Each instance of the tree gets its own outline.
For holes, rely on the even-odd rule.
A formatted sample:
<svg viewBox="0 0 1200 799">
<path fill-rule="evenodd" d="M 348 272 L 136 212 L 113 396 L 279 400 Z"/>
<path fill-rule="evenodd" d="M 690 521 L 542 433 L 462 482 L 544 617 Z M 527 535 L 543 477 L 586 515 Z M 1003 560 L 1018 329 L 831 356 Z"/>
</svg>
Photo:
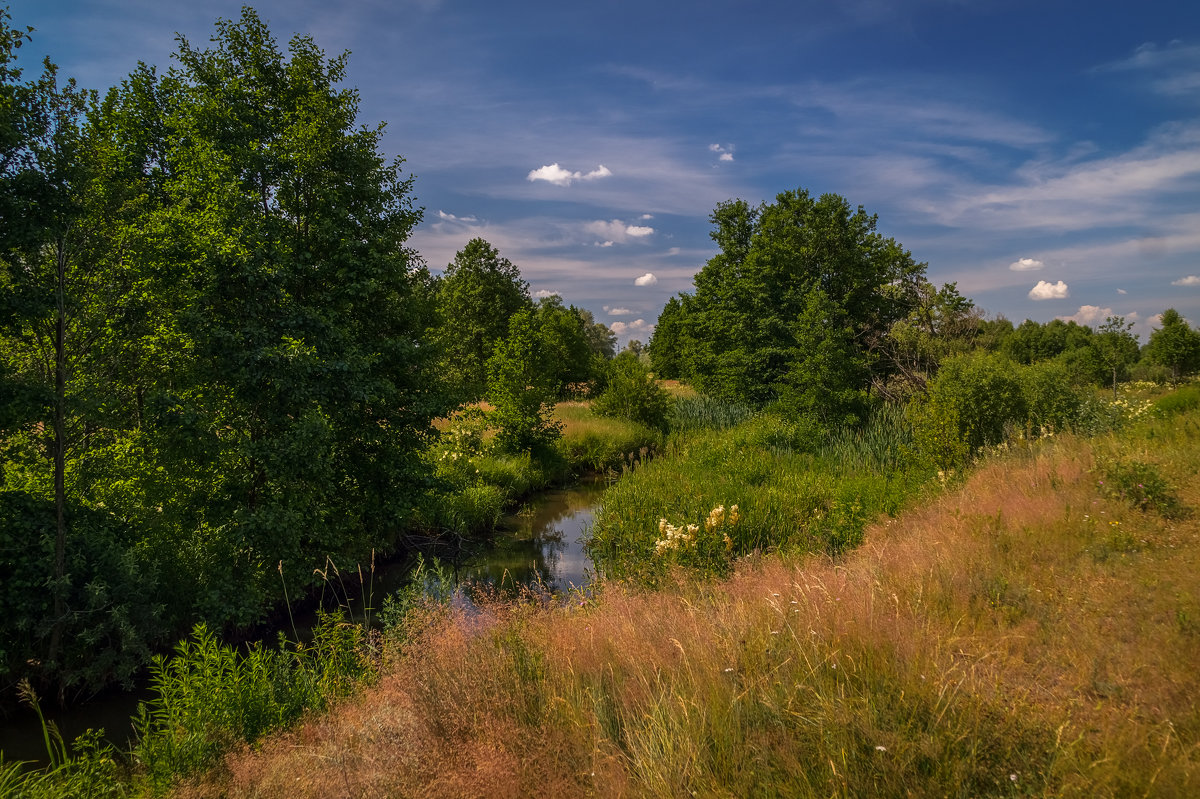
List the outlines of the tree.
<svg viewBox="0 0 1200 799">
<path fill-rule="evenodd" d="M 1115 398 L 1117 391 L 1118 376 L 1124 374 L 1130 364 L 1137 360 L 1139 352 L 1137 340 L 1130 332 L 1133 326 L 1132 322 L 1126 323 L 1123 317 L 1110 315 L 1099 329 L 1094 339 L 1094 343 L 1099 359 L 1111 373 L 1111 386 Z"/>
<path fill-rule="evenodd" d="M 548 362 L 543 340 L 538 331 L 535 313 L 529 307 L 516 312 L 510 321 L 508 336 L 499 342 L 487 364 L 488 378 L 487 398 L 494 408 L 489 417 L 497 427 L 496 444 L 503 451 L 515 453 L 533 451 L 549 445 L 560 435 L 561 425 L 551 419 L 550 415 L 558 389 Z"/>
<path fill-rule="evenodd" d="M 593 376 L 592 354 L 583 320 L 576 308 L 563 306 L 560 296 L 555 295 L 539 300 L 536 306 L 536 322 L 551 382 L 557 386 L 558 396 L 563 396 L 568 387 L 578 387 L 587 383 Z"/>
<path fill-rule="evenodd" d="M 669 396 L 650 373 L 636 353 L 627 349 L 607 364 L 606 390 L 593 402 L 592 410 L 599 415 L 623 418 L 664 431 L 667 427 L 671 401 Z"/>
<path fill-rule="evenodd" d="M 438 335 L 444 354 L 445 372 L 461 386 L 464 398 L 473 400 L 486 390 L 487 364 L 498 342 L 507 335 L 511 318 L 519 311 L 531 306 L 527 283 L 521 279 L 519 269 L 482 238 L 474 238 L 458 252 L 441 279 L 438 292 L 440 323 Z"/>
<path fill-rule="evenodd" d="M 591 311 L 580 308 L 575 309 L 582 322 L 589 347 L 593 355 L 605 360 L 613 358 L 616 352 L 616 343 L 617 337 L 608 326 L 595 320 Z"/>
<path fill-rule="evenodd" d="M 805 314 L 816 292 L 833 302 L 848 326 L 839 329 L 865 367 L 859 376 L 862 390 L 890 369 L 885 359 L 878 358 L 892 325 L 912 311 L 917 302 L 917 289 L 925 268 L 893 240 L 876 233 L 877 218 L 831 193 L 814 200 L 804 189 L 779 193 L 774 203 L 752 208 L 740 199 L 720 204 L 711 217 L 715 229 L 710 235 L 722 250 L 697 274 L 695 295 L 681 298 L 672 333 L 689 355 L 687 369 L 703 392 L 760 404 L 780 397 L 804 340 L 823 337 L 822 329 L 812 326 L 819 315 Z"/>
<path fill-rule="evenodd" d="M 1166 366 L 1171 370 L 1172 383 L 1177 386 L 1181 379 L 1193 372 L 1200 370 L 1200 332 L 1193 330 L 1178 312 L 1173 307 L 1163 313 L 1161 319 L 1161 327 L 1152 331 L 1148 345 L 1148 354 L 1153 362 Z"/>
</svg>

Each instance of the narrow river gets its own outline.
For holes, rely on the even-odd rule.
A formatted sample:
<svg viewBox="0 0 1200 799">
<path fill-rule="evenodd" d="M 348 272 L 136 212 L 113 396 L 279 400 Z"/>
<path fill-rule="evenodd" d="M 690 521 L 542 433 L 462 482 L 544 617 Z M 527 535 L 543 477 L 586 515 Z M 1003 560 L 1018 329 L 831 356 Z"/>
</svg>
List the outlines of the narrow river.
<svg viewBox="0 0 1200 799">
<path fill-rule="evenodd" d="M 570 488 L 550 490 L 531 498 L 525 506 L 502 520 L 491 547 L 463 563 L 458 570 L 459 580 L 493 584 L 498 588 L 514 590 L 524 585 L 539 585 L 557 593 L 587 586 L 591 564 L 582 546 L 605 486 L 602 480 L 581 483 Z M 42 709 L 48 720 L 53 720 L 68 742 L 89 728 L 105 728 L 106 738 L 123 751 L 129 749 L 132 732 L 131 718 L 136 712 L 138 703 L 152 696 L 144 682 L 135 692 L 110 692 L 91 701 L 63 710 L 44 700 Z M 0 749 L 6 762 L 25 760 L 45 763 L 46 753 L 36 716 L 23 708 L 7 718 L 0 718 Z M 404 585 L 409 563 L 397 563 L 382 567 L 376 577 L 376 590 L 385 593 Z"/>
</svg>

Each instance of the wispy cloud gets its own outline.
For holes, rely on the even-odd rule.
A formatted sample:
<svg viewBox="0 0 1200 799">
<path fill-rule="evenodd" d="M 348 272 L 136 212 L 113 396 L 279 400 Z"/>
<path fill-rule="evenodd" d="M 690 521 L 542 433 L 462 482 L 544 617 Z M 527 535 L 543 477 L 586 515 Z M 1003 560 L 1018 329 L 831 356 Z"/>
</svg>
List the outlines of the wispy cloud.
<svg viewBox="0 0 1200 799">
<path fill-rule="evenodd" d="M 478 222 L 478 219 L 474 216 L 465 216 L 461 217 L 439 210 L 437 213 L 438 219 L 449 222 L 457 222 L 469 224 Z"/>
<path fill-rule="evenodd" d="M 527 176 L 528 182 L 544 181 L 560 186 L 568 186 L 577 181 L 587 181 L 610 177 L 614 174 L 605 165 L 600 165 L 595 169 L 587 173 L 572 171 L 560 167 L 558 163 L 553 163 L 530 171 Z"/>
<path fill-rule="evenodd" d="M 1028 295 L 1030 299 L 1039 300 L 1060 299 L 1069 297 L 1069 291 L 1068 286 L 1065 282 L 1060 280 L 1053 284 L 1046 281 L 1039 281 L 1030 291 Z"/>
<path fill-rule="evenodd" d="M 1148 76 L 1150 88 L 1164 95 L 1188 95 L 1200 91 L 1200 46 L 1178 40 L 1173 40 L 1164 45 L 1153 42 L 1144 43 L 1138 47 L 1126 58 L 1100 65 L 1094 69 L 1093 73 L 1135 73 Z"/>
<path fill-rule="evenodd" d="M 603 310 L 610 315 L 617 316 L 631 315 L 635 312 L 627 308 L 619 307 L 611 307 L 606 305 L 603 306 Z"/>
</svg>

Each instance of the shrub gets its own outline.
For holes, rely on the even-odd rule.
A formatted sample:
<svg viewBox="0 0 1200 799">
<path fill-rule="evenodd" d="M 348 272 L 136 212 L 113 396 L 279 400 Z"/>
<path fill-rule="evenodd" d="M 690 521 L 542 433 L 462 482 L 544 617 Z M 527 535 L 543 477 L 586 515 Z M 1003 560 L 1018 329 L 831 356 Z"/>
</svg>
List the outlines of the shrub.
<svg viewBox="0 0 1200 799">
<path fill-rule="evenodd" d="M 608 364 L 607 389 L 593 402 L 592 410 L 599 415 L 623 418 L 661 430 L 666 429 L 671 402 L 670 396 L 662 389 L 644 364 L 630 352 L 625 351 Z"/>
<path fill-rule="evenodd" d="M 1097 469 L 1101 476 L 1099 486 L 1103 494 L 1126 501 L 1143 512 L 1153 510 L 1168 519 L 1178 519 L 1187 516 L 1187 509 L 1179 499 L 1174 490 L 1153 464 L 1133 460 L 1116 459 L 1099 461 Z"/>
<path fill-rule="evenodd" d="M 1156 400 L 1154 404 L 1157 410 L 1166 415 L 1172 415 L 1200 408 L 1200 387 L 1194 386 L 1189 386 L 1170 393 Z"/>
</svg>

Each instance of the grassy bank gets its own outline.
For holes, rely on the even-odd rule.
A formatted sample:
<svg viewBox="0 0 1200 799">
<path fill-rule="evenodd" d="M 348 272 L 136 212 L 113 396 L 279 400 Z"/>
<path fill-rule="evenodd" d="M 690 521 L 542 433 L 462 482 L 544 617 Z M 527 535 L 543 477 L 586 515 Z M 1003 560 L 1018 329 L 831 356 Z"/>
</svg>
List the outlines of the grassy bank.
<svg viewBox="0 0 1200 799">
<path fill-rule="evenodd" d="M 255 750 L 231 755 L 219 771 L 179 792 L 187 796 L 317 796 L 334 795 L 509 796 L 526 795 L 787 796 L 1193 796 L 1200 792 L 1200 674 L 1200 525 L 1190 509 L 1200 505 L 1200 416 L 1193 410 L 1141 421 L 1121 434 L 1087 441 L 1063 435 L 991 460 L 929 502 L 869 527 L 861 547 L 843 556 L 766 556 L 741 559 L 726 581 L 678 576 L 653 593 L 612 582 L 594 599 L 556 608 L 503 600 L 471 613 L 431 612 L 416 641 L 370 692 Z"/>
</svg>

